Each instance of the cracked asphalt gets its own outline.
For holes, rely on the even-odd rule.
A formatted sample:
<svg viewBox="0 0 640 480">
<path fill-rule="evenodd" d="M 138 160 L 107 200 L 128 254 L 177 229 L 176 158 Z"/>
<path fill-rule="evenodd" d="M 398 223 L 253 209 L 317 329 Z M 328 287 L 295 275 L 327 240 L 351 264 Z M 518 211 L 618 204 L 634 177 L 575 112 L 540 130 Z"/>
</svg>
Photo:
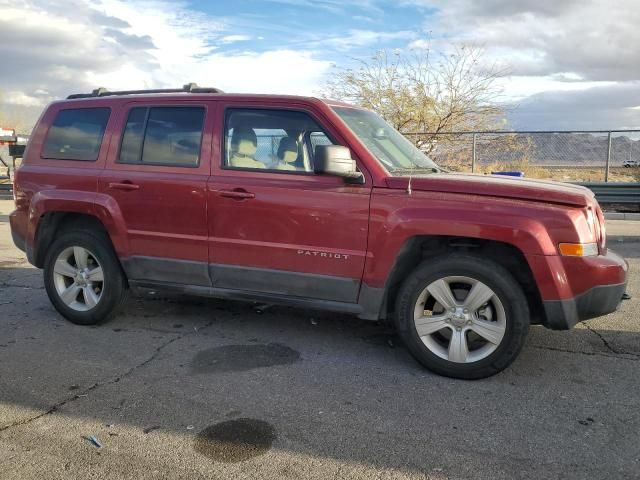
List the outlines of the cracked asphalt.
<svg viewBox="0 0 640 480">
<path fill-rule="evenodd" d="M 390 329 L 346 316 L 273 306 L 259 315 L 250 304 L 157 295 L 130 298 L 123 313 L 109 323 L 96 327 L 75 326 L 62 319 L 49 304 L 39 270 L 32 268 L 11 242 L 7 216 L 12 202 L 0 201 L 0 479 L 83 478 L 296 479 L 301 478 L 560 479 L 640 479 L 640 324 L 640 243 L 625 238 L 610 244 L 632 264 L 628 292 L 633 296 L 614 314 L 578 325 L 572 332 L 555 332 L 533 326 L 521 356 L 504 372 L 486 380 L 471 382 L 442 378 L 418 367 Z"/>
</svg>

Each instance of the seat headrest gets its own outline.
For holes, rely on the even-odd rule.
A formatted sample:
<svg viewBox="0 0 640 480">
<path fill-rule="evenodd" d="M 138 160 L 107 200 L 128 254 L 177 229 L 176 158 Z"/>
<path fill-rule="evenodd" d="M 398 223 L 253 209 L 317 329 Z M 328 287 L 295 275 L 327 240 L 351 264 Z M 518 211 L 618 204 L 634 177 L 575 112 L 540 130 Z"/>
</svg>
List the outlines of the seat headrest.
<svg viewBox="0 0 640 480">
<path fill-rule="evenodd" d="M 257 149 L 257 137 L 254 130 L 250 128 L 234 128 L 231 140 L 231 148 L 232 152 L 242 155 L 249 156 L 253 156 Z"/>
<path fill-rule="evenodd" d="M 278 158 L 285 162 L 290 163 L 296 161 L 298 156 L 298 145 L 295 139 L 288 137 L 284 137 L 280 140 L 277 154 Z"/>
</svg>

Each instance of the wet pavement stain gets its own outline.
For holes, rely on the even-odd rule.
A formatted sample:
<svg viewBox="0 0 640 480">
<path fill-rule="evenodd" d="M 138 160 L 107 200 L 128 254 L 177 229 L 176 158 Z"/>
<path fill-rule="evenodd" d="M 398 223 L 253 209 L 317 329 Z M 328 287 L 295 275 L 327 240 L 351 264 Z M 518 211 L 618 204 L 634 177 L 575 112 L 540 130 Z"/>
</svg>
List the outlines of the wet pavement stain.
<svg viewBox="0 0 640 480">
<path fill-rule="evenodd" d="M 200 351 L 194 357 L 190 365 L 191 373 L 197 374 L 206 373 L 237 372 L 279 365 L 285 365 L 294 363 L 300 360 L 300 353 L 285 345 L 277 343 L 267 344 L 233 345 L 222 346 Z"/>
<path fill-rule="evenodd" d="M 238 463 L 265 454 L 271 447 L 273 442 L 276 438 L 275 428 L 267 422 L 261 420 L 246 418 L 241 418 L 223 422 L 207 427 L 196 436 L 194 443 L 195 451 L 215 461 L 226 463 Z"/>
</svg>

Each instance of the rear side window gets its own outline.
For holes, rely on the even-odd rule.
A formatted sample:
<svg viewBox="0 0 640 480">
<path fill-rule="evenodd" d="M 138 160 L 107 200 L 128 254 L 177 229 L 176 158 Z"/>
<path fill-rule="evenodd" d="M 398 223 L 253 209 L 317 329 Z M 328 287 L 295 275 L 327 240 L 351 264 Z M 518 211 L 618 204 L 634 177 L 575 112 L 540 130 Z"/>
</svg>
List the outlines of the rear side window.
<svg viewBox="0 0 640 480">
<path fill-rule="evenodd" d="M 82 109 L 66 109 L 59 111 L 48 132 L 43 148 L 42 157 L 49 159 L 93 161 L 97 160 L 110 112 L 110 108 L 84 108 Z"/>
<path fill-rule="evenodd" d="M 204 107 L 137 107 L 130 110 L 122 139 L 118 162 L 122 163 L 188 167 L 197 167 L 199 163 L 199 157 L 205 113 Z"/>
</svg>

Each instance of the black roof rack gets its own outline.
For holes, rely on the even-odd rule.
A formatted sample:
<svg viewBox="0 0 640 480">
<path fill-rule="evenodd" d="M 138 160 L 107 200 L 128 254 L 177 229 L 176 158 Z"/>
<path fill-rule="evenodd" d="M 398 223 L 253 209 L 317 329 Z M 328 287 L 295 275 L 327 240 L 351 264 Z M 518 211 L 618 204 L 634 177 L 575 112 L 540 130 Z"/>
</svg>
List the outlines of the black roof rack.
<svg viewBox="0 0 640 480">
<path fill-rule="evenodd" d="M 67 99 L 74 99 L 98 97 L 127 95 L 138 94 L 172 93 L 225 93 L 221 90 L 216 88 L 206 87 L 200 87 L 195 83 L 189 83 L 178 89 L 158 89 L 138 90 L 116 91 L 110 91 L 102 87 L 94 90 L 90 93 L 86 94 L 73 94 L 68 96 Z"/>
</svg>

